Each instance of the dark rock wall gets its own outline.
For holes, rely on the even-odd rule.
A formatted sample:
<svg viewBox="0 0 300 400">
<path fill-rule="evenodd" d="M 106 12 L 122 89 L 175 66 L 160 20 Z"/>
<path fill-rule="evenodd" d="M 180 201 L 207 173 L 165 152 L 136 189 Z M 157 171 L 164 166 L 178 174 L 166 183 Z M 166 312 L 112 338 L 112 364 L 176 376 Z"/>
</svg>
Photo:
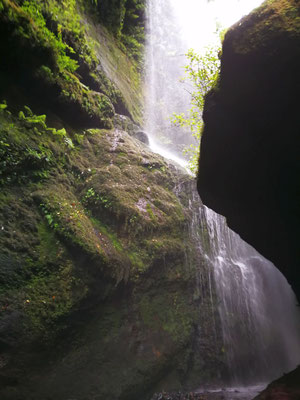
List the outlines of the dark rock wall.
<svg viewBox="0 0 300 400">
<path fill-rule="evenodd" d="M 294 0 L 276 0 L 266 2 L 251 14 L 240 21 L 227 32 L 223 46 L 221 73 L 219 85 L 206 98 L 204 113 L 205 126 L 201 144 L 200 164 L 198 180 L 198 191 L 205 204 L 227 217 L 228 225 L 278 267 L 292 285 L 299 298 L 300 294 L 299 253 L 299 131 L 300 115 L 299 110 L 300 26 L 299 3 Z"/>
<path fill-rule="evenodd" d="M 300 398 L 300 367 L 297 367 L 295 370 L 288 374 L 287 374 L 273 382 L 264 390 L 257 396 L 252 400 L 279 400 L 283 399 L 288 400 L 296 400 Z"/>
</svg>

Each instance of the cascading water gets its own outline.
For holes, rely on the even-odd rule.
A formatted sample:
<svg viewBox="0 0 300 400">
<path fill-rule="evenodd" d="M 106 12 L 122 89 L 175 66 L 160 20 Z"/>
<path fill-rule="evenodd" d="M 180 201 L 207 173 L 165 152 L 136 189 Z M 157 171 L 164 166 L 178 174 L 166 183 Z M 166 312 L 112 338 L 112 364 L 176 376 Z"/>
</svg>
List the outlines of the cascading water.
<svg viewBox="0 0 300 400">
<path fill-rule="evenodd" d="M 153 150 L 161 154 L 167 158 L 170 158 L 184 166 L 188 164 L 182 160 L 182 152 L 184 145 L 188 144 L 193 142 L 193 138 L 185 132 L 172 125 L 170 121 L 173 112 L 179 113 L 188 111 L 190 99 L 189 93 L 185 89 L 179 85 L 179 81 L 183 74 L 186 47 L 176 24 L 177 21 L 175 13 L 176 9 L 172 7 L 170 1 L 148 1 L 148 13 L 149 17 L 148 26 L 148 44 L 146 48 L 146 79 L 147 83 L 146 90 L 146 124 L 145 129 L 150 138 L 150 144 Z"/>
<path fill-rule="evenodd" d="M 189 229 L 190 233 L 198 243 L 199 252 L 206 267 L 199 270 L 199 286 L 205 281 L 212 310 L 209 317 L 214 319 L 214 309 L 218 309 L 222 328 L 223 351 L 228 371 L 228 378 L 232 384 L 247 384 L 268 381 L 296 367 L 300 360 L 300 313 L 296 306 L 296 299 L 286 280 L 278 270 L 226 226 L 225 219 L 202 205 L 194 187 L 190 204 L 193 220 Z M 187 133 L 172 126 L 170 119 L 172 112 L 183 113 L 189 108 L 190 97 L 187 88 L 179 81 L 183 74 L 184 56 L 189 47 L 196 46 L 189 38 L 199 42 L 202 47 L 214 38 L 212 34 L 193 30 L 191 25 L 198 22 L 202 28 L 210 19 L 212 32 L 215 22 L 211 13 L 225 6 L 218 0 L 209 3 L 205 0 L 186 0 L 183 5 L 181 0 L 148 0 L 148 37 L 146 53 L 147 76 L 146 81 L 146 131 L 150 137 L 150 145 L 154 151 L 185 166 L 187 162 L 180 157 L 180 151 L 184 145 L 192 143 Z M 243 14 L 237 15 L 232 20 L 228 19 L 227 24 L 235 22 Z M 258 0 L 252 0 L 252 8 L 262 2 Z M 217 329 L 214 321 L 212 321 L 213 330 Z M 240 4 L 244 1 L 230 0 Z M 218 332 L 214 332 L 218 343 Z M 217 292 L 217 301 L 213 293 Z"/>
<path fill-rule="evenodd" d="M 234 383 L 252 383 L 271 380 L 296 367 L 300 360 L 300 316 L 296 304 L 295 296 L 283 275 L 267 260 L 263 257 L 226 226 L 225 219 L 204 206 L 204 215 L 201 222 L 206 224 L 210 239 L 210 248 L 206 254 L 209 262 L 214 271 L 216 288 L 220 302 L 219 306 L 227 364 L 230 370 L 230 376 Z"/>
</svg>

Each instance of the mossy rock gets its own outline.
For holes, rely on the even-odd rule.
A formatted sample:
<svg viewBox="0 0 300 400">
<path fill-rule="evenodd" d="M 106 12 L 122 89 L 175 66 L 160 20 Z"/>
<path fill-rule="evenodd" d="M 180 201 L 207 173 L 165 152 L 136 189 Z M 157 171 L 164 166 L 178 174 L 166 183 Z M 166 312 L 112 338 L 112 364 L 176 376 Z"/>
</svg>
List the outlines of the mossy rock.
<svg viewBox="0 0 300 400">
<path fill-rule="evenodd" d="M 83 3 L 77 4 L 72 0 L 62 3 L 55 0 L 51 2 L 33 1 L 18 4 L 7 0 L 0 2 L 1 38 L 0 48 L 4 61 L 1 65 L 1 95 L 8 99 L 13 106 L 20 107 L 26 98 L 27 104 L 36 109 L 50 110 L 72 126 L 112 128 L 111 119 L 115 111 L 129 116 L 141 122 L 141 108 L 142 98 L 139 72 L 134 62 L 127 57 L 125 48 L 120 48 L 120 42 L 102 27 L 101 28 L 85 8 Z M 116 74 L 115 62 L 122 65 Z M 87 19 L 86 29 L 81 21 Z M 99 48 L 98 41 L 103 42 Z"/>
<path fill-rule="evenodd" d="M 48 127 L 46 117 L 35 116 L 28 107 L 20 116 L 14 116 L 4 107 L 0 114 L 2 130 L 2 150 L 11 155 L 11 163 L 1 165 L 4 189 L 0 197 L 0 214 L 4 229 L 0 231 L 0 260 L 2 289 L 0 293 L 2 312 L 0 319 L 0 343 L 9 359 L 1 369 L 1 375 L 8 377 L 0 393 L 3 398 L 18 398 L 20 393 L 27 398 L 40 399 L 47 393 L 48 398 L 62 399 L 70 397 L 88 398 L 109 396 L 113 399 L 139 398 L 167 381 L 170 389 L 181 387 L 184 382 L 179 376 L 190 376 L 196 325 L 199 320 L 199 303 L 196 285 L 197 265 L 202 265 L 193 242 L 186 231 L 190 213 L 173 191 L 180 184 L 188 189 L 192 187 L 191 178 L 174 167 L 170 168 L 165 160 L 149 151 L 148 147 L 120 129 L 92 129 L 69 132 Z M 24 149 L 36 149 L 35 158 L 28 163 L 24 158 Z M 201 306 L 203 319 L 212 306 L 203 302 Z M 211 357 L 198 354 L 203 362 L 199 371 Z M 48 174 L 37 177 L 32 172 L 46 170 Z M 216 361 L 211 361 L 210 372 L 216 365 Z M 67 145 L 65 139 L 72 139 L 72 146 Z M 44 152 L 51 162 L 44 161 Z"/>
<path fill-rule="evenodd" d="M 188 193 L 192 187 L 191 178 L 159 156 L 151 153 L 148 147 L 133 137 L 140 129 L 137 124 L 142 121 L 142 101 L 140 71 L 133 49 L 138 49 L 134 41 L 142 39 L 143 33 L 134 27 L 135 14 L 141 23 L 144 11 L 144 1 L 127 1 L 123 30 L 118 32 L 98 24 L 94 3 L 67 1 L 18 1 L 2 0 L 0 4 L 1 49 L 3 57 L 1 65 L 0 140 L 0 176 L 2 188 L 0 196 L 0 350 L 0 397 L 4 399 L 28 399 L 105 398 L 130 400 L 147 396 L 155 387 L 180 388 L 191 374 L 204 375 L 205 366 L 213 374 L 219 356 L 195 345 L 200 341 L 196 331 L 200 321 L 209 349 L 214 348 L 207 316 L 212 304 L 198 299 L 197 267 L 204 271 L 206 267 L 187 229 L 191 216 L 188 203 Z M 125 115 L 117 120 L 115 112 Z M 185 187 L 179 196 L 177 187 Z M 128 42 L 130 52 L 123 47 Z"/>
<path fill-rule="evenodd" d="M 300 21 L 299 6 L 296 0 L 268 0 L 255 10 L 248 16 L 247 16 L 227 31 L 228 40 L 233 40 L 233 47 L 237 54 L 246 54 L 258 50 L 264 49 L 267 53 L 275 50 L 271 44 L 278 40 L 277 47 L 279 48 L 275 51 L 280 51 L 280 47 L 284 44 L 282 38 L 284 35 L 286 43 L 293 39 L 299 39 L 300 31 Z M 239 28 L 239 35 L 235 37 L 237 25 Z"/>
</svg>

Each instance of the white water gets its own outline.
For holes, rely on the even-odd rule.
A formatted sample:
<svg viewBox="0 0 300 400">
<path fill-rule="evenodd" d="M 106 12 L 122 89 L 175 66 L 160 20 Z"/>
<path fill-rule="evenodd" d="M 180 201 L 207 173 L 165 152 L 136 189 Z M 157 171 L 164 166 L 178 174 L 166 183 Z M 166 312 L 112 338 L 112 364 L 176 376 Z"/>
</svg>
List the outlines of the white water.
<svg viewBox="0 0 300 400">
<path fill-rule="evenodd" d="M 171 118 L 174 113 L 178 114 L 182 113 L 186 114 L 190 107 L 190 94 L 193 86 L 187 81 L 183 82 L 184 72 L 184 66 L 188 63 L 185 55 L 191 47 L 201 53 L 207 45 L 217 43 L 219 39 L 215 32 L 217 23 L 223 28 L 228 27 L 252 9 L 260 4 L 262 0 L 181 0 L 148 0 L 148 17 L 147 32 L 149 32 L 146 49 L 147 76 L 146 81 L 146 120 L 145 129 L 149 136 L 154 140 L 157 147 L 152 150 L 160 153 L 172 150 L 173 157 L 183 158 L 182 151 L 185 147 L 197 143 L 188 130 L 177 128 L 171 123 Z"/>
<path fill-rule="evenodd" d="M 295 296 L 285 278 L 275 266 L 263 257 L 226 226 L 225 219 L 208 208 L 204 207 L 204 218 L 210 238 L 210 248 L 207 254 L 210 264 L 214 271 L 217 293 L 220 300 L 219 306 L 227 364 L 230 369 L 231 380 L 235 383 L 252 383 L 271 380 L 295 368 L 300 363 L 300 315 Z"/>
<path fill-rule="evenodd" d="M 169 160 L 171 160 L 178 164 L 182 167 L 186 169 L 188 168 L 188 161 L 178 156 L 174 153 L 173 153 L 166 148 L 159 144 L 154 140 L 152 136 L 150 136 L 149 139 L 149 145 L 152 151 L 159 154 L 165 158 Z"/>
<path fill-rule="evenodd" d="M 190 202 L 194 220 L 190 227 L 190 233 L 199 243 L 198 248 L 206 265 L 206 269 L 199 267 L 199 288 L 208 284 L 212 319 L 214 316 L 214 309 L 218 309 L 222 327 L 223 351 L 231 384 L 242 385 L 268 381 L 296 367 L 300 360 L 300 316 L 295 297 L 285 278 L 271 263 L 260 255 L 227 227 L 224 218 L 198 203 L 196 189 Z M 145 130 L 150 136 L 150 145 L 153 151 L 186 167 L 186 160 L 182 160 L 181 149 L 186 145 L 192 143 L 189 133 L 174 127 L 170 122 L 170 116 L 173 112 L 180 113 L 188 110 L 190 100 L 187 86 L 180 83 L 185 61 L 184 54 L 189 47 L 201 48 L 213 39 L 214 20 L 213 13 L 221 11 L 219 18 L 224 25 L 232 23 L 255 6 L 260 5 L 261 1 L 216 0 L 209 3 L 203 0 L 148 0 L 148 38 L 146 55 L 147 75 L 146 97 L 147 101 Z M 218 329 L 218 322 L 212 321 L 213 330 Z M 214 285 L 219 300 L 214 300 Z M 218 332 L 214 332 L 217 344 Z M 231 9 L 229 4 L 235 4 L 235 8 Z"/>
</svg>

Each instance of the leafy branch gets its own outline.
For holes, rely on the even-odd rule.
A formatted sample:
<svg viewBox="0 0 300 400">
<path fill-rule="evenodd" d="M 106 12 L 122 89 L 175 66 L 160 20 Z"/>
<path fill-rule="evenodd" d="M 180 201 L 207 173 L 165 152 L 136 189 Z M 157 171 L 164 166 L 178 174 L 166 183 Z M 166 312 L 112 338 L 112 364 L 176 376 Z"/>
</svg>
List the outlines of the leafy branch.
<svg viewBox="0 0 300 400">
<path fill-rule="evenodd" d="M 191 48 L 186 55 L 188 63 L 185 67 L 185 72 L 186 76 L 183 81 L 191 83 L 193 89 L 190 94 L 191 96 L 191 106 L 187 113 L 173 114 L 172 123 L 183 128 L 189 128 L 193 137 L 198 141 L 199 143 L 203 127 L 202 113 L 204 105 L 205 95 L 217 84 L 219 75 L 220 63 L 219 57 L 220 47 L 218 46 L 207 47 L 203 55 L 198 54 Z M 199 153 L 199 145 L 192 144 L 184 149 L 184 153 L 189 155 L 189 168 L 193 173 L 197 173 Z"/>
</svg>

